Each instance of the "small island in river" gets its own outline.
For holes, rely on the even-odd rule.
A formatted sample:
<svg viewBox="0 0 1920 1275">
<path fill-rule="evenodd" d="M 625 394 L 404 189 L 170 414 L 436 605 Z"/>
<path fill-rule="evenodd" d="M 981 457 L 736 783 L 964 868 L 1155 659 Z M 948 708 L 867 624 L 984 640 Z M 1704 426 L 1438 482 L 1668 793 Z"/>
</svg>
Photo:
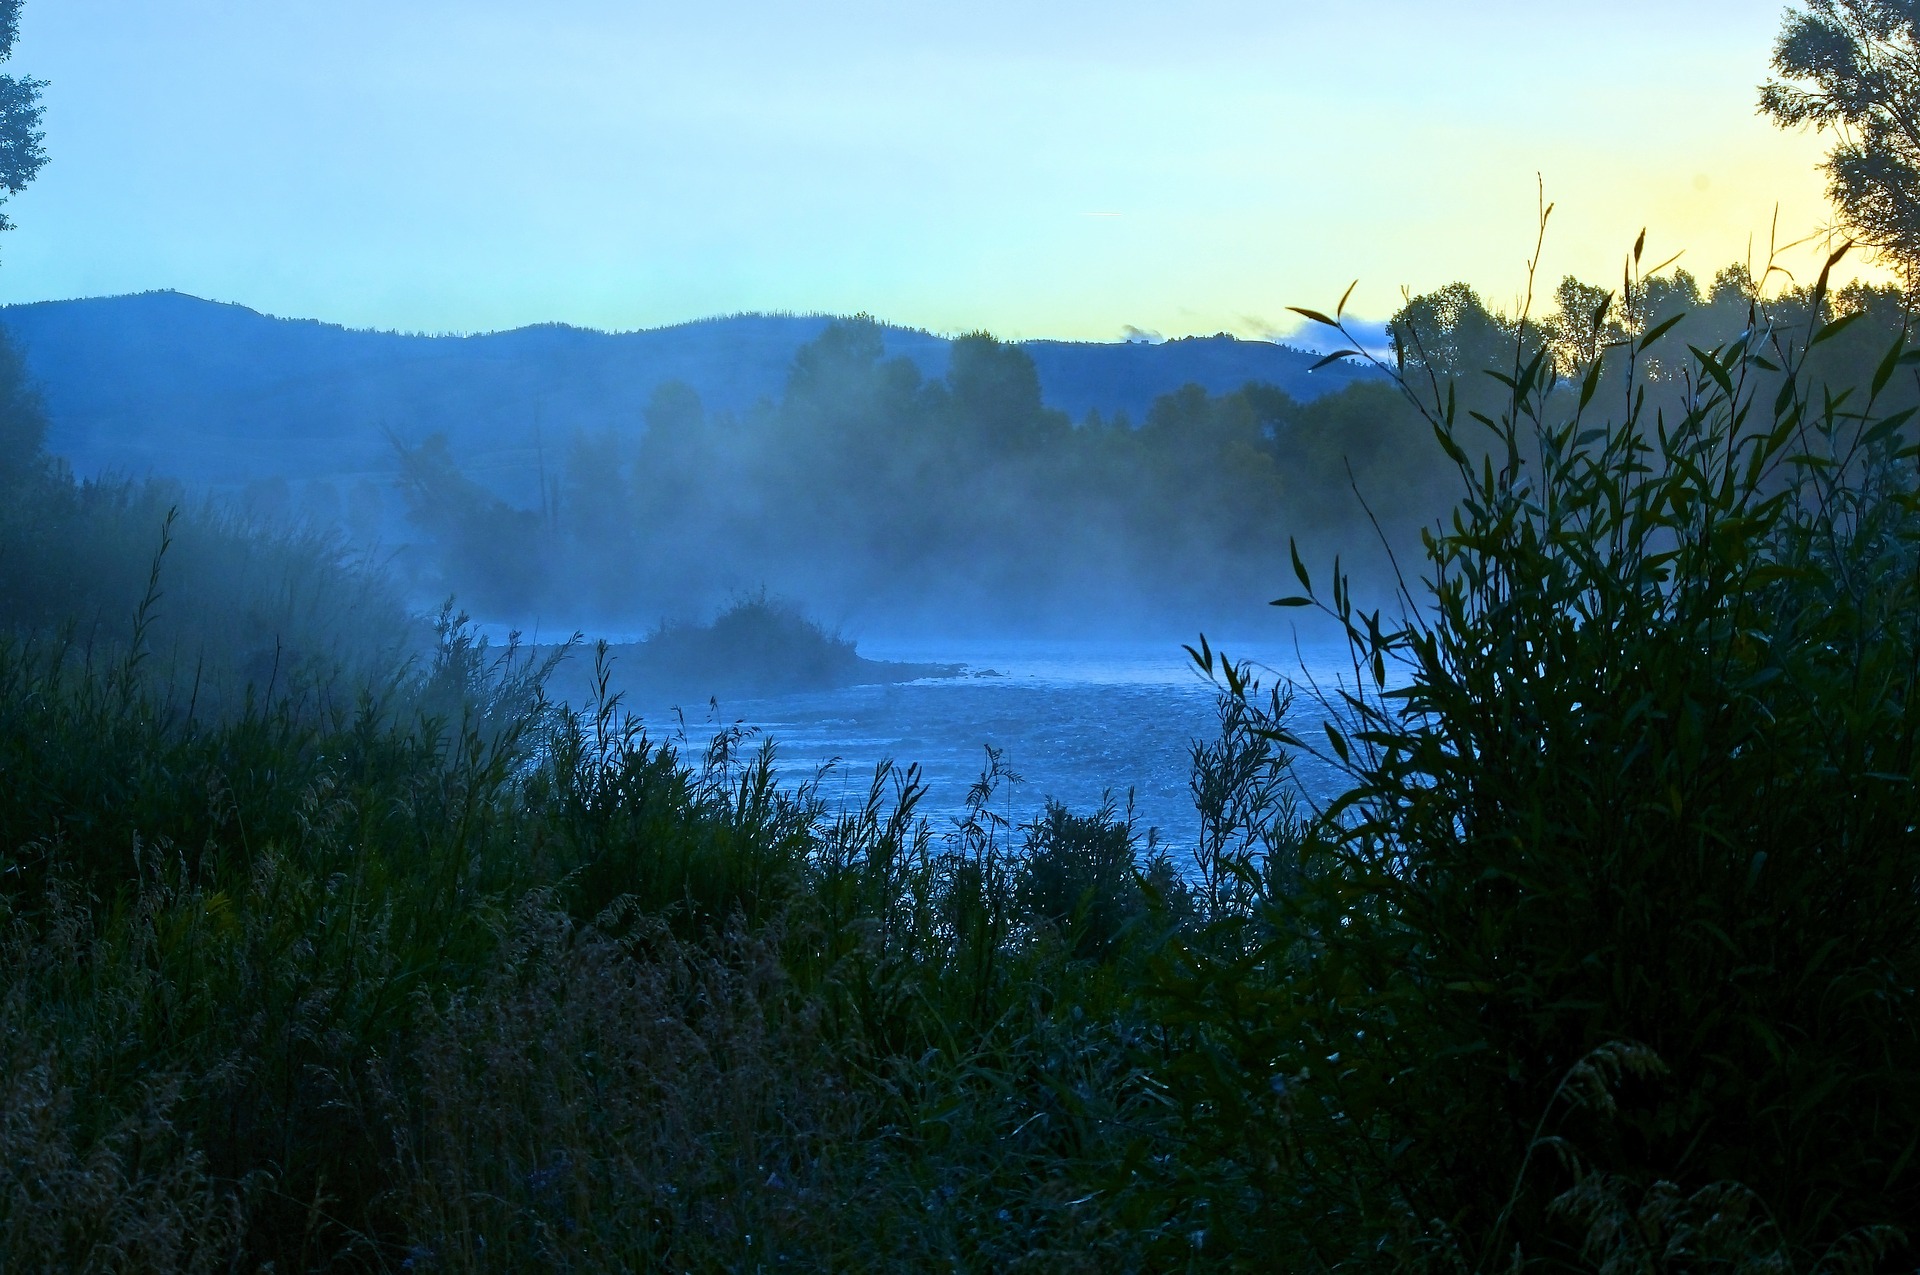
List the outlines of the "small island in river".
<svg viewBox="0 0 1920 1275">
<path fill-rule="evenodd" d="M 749 698 L 868 685 L 965 676 L 965 665 L 873 660 L 860 655 L 853 640 L 827 629 L 790 603 L 761 594 L 737 601 L 709 622 L 665 621 L 642 641 L 609 645 L 610 689 L 633 699 Z M 556 669 L 549 685 L 556 695 L 577 702 L 593 692 L 594 646 L 576 644 Z"/>
</svg>

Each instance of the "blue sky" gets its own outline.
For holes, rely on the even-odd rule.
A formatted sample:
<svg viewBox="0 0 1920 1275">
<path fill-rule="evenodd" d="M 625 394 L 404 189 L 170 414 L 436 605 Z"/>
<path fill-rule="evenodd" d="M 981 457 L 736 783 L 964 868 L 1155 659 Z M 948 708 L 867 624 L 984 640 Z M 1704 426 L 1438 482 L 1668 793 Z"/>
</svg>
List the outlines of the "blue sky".
<svg viewBox="0 0 1920 1275">
<path fill-rule="evenodd" d="M 1384 315 L 1401 296 L 1462 277 L 1511 307 L 1532 245 L 1537 172 L 1558 205 L 1543 271 L 1611 280 L 1641 225 L 1659 256 L 1681 249 L 1698 274 L 1765 248 L 1776 205 L 1784 238 L 1821 225 L 1820 138 L 1782 134 L 1753 114 L 1781 5 L 1740 1 L 1320 5 L 1222 0 L 1169 4 L 981 0 L 944 4 L 426 0 L 30 0 L 12 70 L 46 78 L 49 167 L 10 210 L 20 228 L 0 244 L 0 301 L 172 288 L 286 314 L 403 330 L 474 331 L 548 320 L 627 329 L 743 310 L 859 311 L 936 330 L 1109 339 L 1125 331 L 1261 333 L 1284 327 L 1286 305 L 1329 305 L 1358 276 L 1357 309 Z"/>
</svg>

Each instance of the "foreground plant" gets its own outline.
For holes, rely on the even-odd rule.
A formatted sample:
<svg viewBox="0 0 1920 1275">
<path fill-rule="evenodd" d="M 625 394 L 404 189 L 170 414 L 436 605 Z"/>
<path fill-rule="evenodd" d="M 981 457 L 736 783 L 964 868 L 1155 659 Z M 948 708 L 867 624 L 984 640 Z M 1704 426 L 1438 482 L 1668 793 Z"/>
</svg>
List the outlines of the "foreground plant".
<svg viewBox="0 0 1920 1275">
<path fill-rule="evenodd" d="M 1851 322 L 1826 312 L 1823 272 L 1810 330 L 1780 331 L 1756 295 L 1745 334 L 1724 349 L 1688 349 L 1681 416 L 1645 410 L 1646 354 L 1673 326 L 1632 321 L 1642 286 L 1637 246 L 1625 288 L 1593 312 L 1596 333 L 1612 306 L 1628 312 L 1628 338 L 1561 379 L 1544 348 L 1517 341 L 1499 416 L 1460 417 L 1450 386 L 1410 387 L 1459 475 L 1462 497 L 1451 522 L 1425 536 L 1421 578 L 1401 581 L 1396 612 L 1365 611 L 1339 569 L 1323 595 L 1296 555 L 1301 591 L 1276 605 L 1320 607 L 1346 632 L 1356 676 L 1330 699 L 1318 753 L 1347 774 L 1349 789 L 1269 857 L 1291 889 L 1271 890 L 1170 959 L 1161 992 L 1193 1058 L 1176 1087 L 1198 1115 L 1193 1144 L 1239 1182 L 1239 1195 L 1208 1185 L 1225 1225 L 1324 1265 L 1385 1262 L 1464 1269 L 1692 1269 L 1703 1262 L 1795 1269 L 1838 1260 L 1912 1264 L 1905 1224 L 1920 1216 L 1920 796 L 1920 521 L 1908 417 L 1877 408 L 1883 391 L 1919 358 L 1896 341 L 1867 385 L 1819 384 L 1807 357 Z M 1625 400 L 1605 411 L 1602 365 L 1625 362 Z M 1307 748 L 1293 724 L 1267 714 L 1266 737 Z"/>
</svg>

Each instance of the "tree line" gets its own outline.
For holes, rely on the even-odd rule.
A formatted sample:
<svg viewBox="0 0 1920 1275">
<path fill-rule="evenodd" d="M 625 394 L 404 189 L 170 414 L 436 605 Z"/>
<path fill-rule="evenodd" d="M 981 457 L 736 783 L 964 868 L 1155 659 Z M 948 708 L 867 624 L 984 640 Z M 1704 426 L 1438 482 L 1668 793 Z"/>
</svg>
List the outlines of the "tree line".
<svg viewBox="0 0 1920 1275">
<path fill-rule="evenodd" d="M 1260 382 L 1220 395 L 1192 385 L 1157 399 L 1141 421 L 1092 413 L 1078 422 L 1047 406 L 1032 360 L 1018 347 L 980 332 L 956 339 L 945 376 L 925 377 L 908 359 L 884 357 L 879 326 L 863 315 L 836 323 L 796 355 L 783 395 L 742 413 L 710 411 L 687 385 L 662 385 L 636 432 L 578 432 L 536 507 L 515 507 L 465 474 L 444 435 L 398 449 L 410 516 L 422 533 L 431 581 L 483 615 L 643 622 L 710 611 L 730 596 L 767 588 L 838 617 L 966 625 L 1150 627 L 1163 618 L 1214 623 L 1251 615 L 1286 558 L 1289 536 L 1312 548 L 1345 548 L 1363 586 L 1387 576 L 1390 552 L 1410 552 L 1450 506 L 1448 479 L 1428 442 L 1432 427 L 1385 376 L 1304 401 Z M 1603 370 L 1600 392 L 1647 394 L 1654 409 L 1679 415 L 1698 388 L 1686 347 L 1711 349 L 1736 339 L 1762 286 L 1751 267 L 1732 265 L 1704 283 L 1683 268 L 1655 272 L 1624 293 L 1568 276 L 1542 316 L 1502 314 L 1463 282 L 1409 298 L 1389 323 L 1395 366 L 1413 387 L 1450 385 L 1462 420 L 1489 414 L 1508 390 L 1501 380 L 1538 358 L 1568 394 L 1607 349 L 1659 332 L 1628 386 L 1624 369 Z M 1815 354 L 1810 375 L 1859 384 L 1907 319 L 1898 288 L 1857 283 L 1831 294 L 1775 279 L 1767 310 L 1782 322 L 1847 320 Z"/>
</svg>

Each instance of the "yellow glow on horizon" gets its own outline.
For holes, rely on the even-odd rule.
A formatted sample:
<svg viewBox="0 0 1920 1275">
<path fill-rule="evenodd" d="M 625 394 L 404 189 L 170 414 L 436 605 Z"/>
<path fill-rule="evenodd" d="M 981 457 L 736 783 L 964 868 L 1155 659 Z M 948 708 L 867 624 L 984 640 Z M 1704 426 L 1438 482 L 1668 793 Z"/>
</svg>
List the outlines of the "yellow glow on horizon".
<svg viewBox="0 0 1920 1275">
<path fill-rule="evenodd" d="M 1537 282 L 1548 292 L 1565 273 L 1609 285 L 1642 226 L 1654 261 L 1676 252 L 1703 283 L 1733 261 L 1763 262 L 1775 216 L 1783 243 L 1816 234 L 1831 218 L 1818 171 L 1826 139 L 1780 132 L 1754 113 L 1781 7 L 1775 0 L 1619 0 L 1605 10 L 1561 0 L 1484 0 L 1474 7 L 1387 0 L 1355 12 L 1285 0 L 1112 1 L 1096 12 L 1058 0 L 982 0 L 965 15 L 855 0 L 792 6 L 737 0 L 692 7 L 609 0 L 556 0 L 536 12 L 507 1 L 289 0 L 261 7 L 190 0 L 34 0 L 14 65 L 47 80 L 49 169 L 13 204 L 0 285 L 4 302 L 169 287 L 288 315 L 403 330 L 476 331 L 550 320 L 620 330 L 750 310 L 855 313 L 944 332 L 987 329 L 1012 338 L 1288 331 L 1288 305 L 1329 306 L 1358 277 L 1353 311 L 1380 319 L 1412 293 L 1465 279 L 1497 307 L 1516 308 L 1535 241 L 1537 179 L 1556 206 Z M 1806 242 L 1781 259 L 1796 279 L 1818 270 L 1821 247 Z M 1844 273 L 1882 276 L 1859 258 Z"/>
</svg>

